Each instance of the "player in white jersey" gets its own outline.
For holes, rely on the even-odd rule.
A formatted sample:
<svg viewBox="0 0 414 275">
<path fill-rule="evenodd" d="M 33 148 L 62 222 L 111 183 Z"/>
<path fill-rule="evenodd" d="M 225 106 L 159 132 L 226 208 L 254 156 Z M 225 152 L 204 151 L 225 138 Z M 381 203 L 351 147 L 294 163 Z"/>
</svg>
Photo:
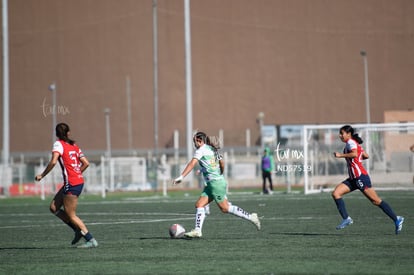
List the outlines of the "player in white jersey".
<svg viewBox="0 0 414 275">
<path fill-rule="evenodd" d="M 202 174 L 206 184 L 203 191 L 195 204 L 196 209 L 195 228 L 184 235 L 190 238 L 198 238 L 202 237 L 202 228 L 206 216 L 204 207 L 214 200 L 223 213 L 229 213 L 251 222 L 256 226 L 257 230 L 260 230 L 260 222 L 256 213 L 251 214 L 239 207 L 228 202 L 227 195 L 227 183 L 223 175 L 224 167 L 224 162 L 218 151 L 218 147 L 211 143 L 210 139 L 204 132 L 198 132 L 194 135 L 193 140 L 196 150 L 193 158 L 192 158 L 184 169 L 180 176 L 173 180 L 173 184 L 177 184 L 181 182 L 185 176 L 189 174 L 193 170 L 197 163 L 200 165 Z"/>
</svg>

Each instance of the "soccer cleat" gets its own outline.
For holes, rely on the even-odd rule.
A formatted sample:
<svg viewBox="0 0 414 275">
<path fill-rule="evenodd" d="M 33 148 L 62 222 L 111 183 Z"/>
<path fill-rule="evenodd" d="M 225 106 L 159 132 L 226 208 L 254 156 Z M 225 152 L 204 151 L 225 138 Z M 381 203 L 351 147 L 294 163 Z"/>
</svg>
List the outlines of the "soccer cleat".
<svg viewBox="0 0 414 275">
<path fill-rule="evenodd" d="M 395 234 L 399 234 L 401 232 L 404 220 L 404 217 L 400 216 L 397 216 L 397 221 L 395 223 Z"/>
<path fill-rule="evenodd" d="M 71 244 L 73 245 L 79 242 L 79 241 L 83 236 L 80 230 L 76 230 L 78 231 L 75 231 L 75 234 L 74 239 L 73 239 Z"/>
<path fill-rule="evenodd" d="M 202 236 L 202 232 L 199 230 L 194 229 L 189 232 L 187 232 L 183 235 L 186 237 L 191 238 L 201 238 Z"/>
<path fill-rule="evenodd" d="M 340 224 L 335 228 L 338 230 L 343 229 L 349 225 L 353 224 L 353 221 L 351 217 L 349 217 L 347 218 L 342 220 L 341 224 Z"/>
<path fill-rule="evenodd" d="M 261 224 L 259 219 L 257 213 L 252 213 L 250 216 L 250 221 L 256 226 L 257 230 L 260 230 L 261 228 Z"/>
<path fill-rule="evenodd" d="M 78 248 L 94 248 L 98 246 L 98 242 L 93 238 L 92 239 L 79 246 L 76 247 Z"/>
</svg>

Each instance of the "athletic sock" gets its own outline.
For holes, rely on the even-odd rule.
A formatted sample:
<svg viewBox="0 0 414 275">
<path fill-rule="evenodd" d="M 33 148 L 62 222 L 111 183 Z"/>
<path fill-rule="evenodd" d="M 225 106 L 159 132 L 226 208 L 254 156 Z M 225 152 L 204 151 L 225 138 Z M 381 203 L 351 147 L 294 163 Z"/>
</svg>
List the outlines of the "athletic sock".
<svg viewBox="0 0 414 275">
<path fill-rule="evenodd" d="M 230 205 L 229 208 L 229 213 L 242 218 L 248 220 L 250 220 L 250 214 L 246 211 L 239 207 L 235 205 Z"/>
<path fill-rule="evenodd" d="M 85 233 L 81 231 L 82 234 L 86 241 L 90 241 L 93 237 L 92 234 L 88 233 L 90 232 Z"/>
<path fill-rule="evenodd" d="M 397 217 L 395 213 L 393 211 L 389 204 L 384 201 L 382 201 L 378 206 L 382 209 L 385 214 L 387 215 L 395 222 L 397 221 Z"/>
<path fill-rule="evenodd" d="M 204 207 L 201 207 L 196 209 L 195 226 L 195 230 L 202 231 L 203 222 L 204 222 L 206 216 Z"/>
<path fill-rule="evenodd" d="M 334 199 L 335 202 L 338 210 L 342 218 L 345 219 L 349 217 L 349 216 L 346 209 L 344 200 L 341 198 L 337 199 Z"/>
</svg>

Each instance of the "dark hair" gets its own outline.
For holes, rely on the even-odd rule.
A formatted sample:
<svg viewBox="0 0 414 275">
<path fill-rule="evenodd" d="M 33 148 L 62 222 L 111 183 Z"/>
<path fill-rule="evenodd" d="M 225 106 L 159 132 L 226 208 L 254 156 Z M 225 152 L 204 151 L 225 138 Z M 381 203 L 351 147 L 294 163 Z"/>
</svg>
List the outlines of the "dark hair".
<svg viewBox="0 0 414 275">
<path fill-rule="evenodd" d="M 203 132 L 197 132 L 193 137 L 194 140 L 198 139 L 203 141 L 206 144 L 212 147 L 216 156 L 216 157 L 218 160 L 222 159 L 222 157 L 219 152 L 220 146 L 218 139 L 209 137 Z"/>
<path fill-rule="evenodd" d="M 345 126 L 341 127 L 339 132 L 341 133 L 343 131 L 347 133 L 351 133 L 352 138 L 356 140 L 360 145 L 361 143 L 362 145 L 363 141 L 361 137 L 359 137 L 358 133 L 355 133 L 355 131 L 353 127 L 349 125 L 343 125 Z"/>
<path fill-rule="evenodd" d="M 57 124 L 55 129 L 56 131 L 56 135 L 59 139 L 64 141 L 72 145 L 76 142 L 68 137 L 68 133 L 70 130 L 69 126 L 65 123 L 60 123 L 58 124 Z"/>
</svg>

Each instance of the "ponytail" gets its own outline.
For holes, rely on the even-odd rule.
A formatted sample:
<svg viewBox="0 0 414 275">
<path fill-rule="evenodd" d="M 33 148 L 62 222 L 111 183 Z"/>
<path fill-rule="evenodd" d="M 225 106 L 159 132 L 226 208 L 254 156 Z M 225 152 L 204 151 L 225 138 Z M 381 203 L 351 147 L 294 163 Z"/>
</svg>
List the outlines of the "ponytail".
<svg viewBox="0 0 414 275">
<path fill-rule="evenodd" d="M 358 133 L 355 134 L 354 135 L 353 133 L 352 138 L 358 142 L 356 143 L 362 144 L 363 142 L 362 138 L 360 137 L 359 137 Z"/>
<path fill-rule="evenodd" d="M 218 138 L 214 136 L 208 136 L 203 132 L 197 132 L 194 136 L 194 140 L 198 139 L 203 141 L 203 142 L 211 147 L 212 147 L 213 150 L 217 160 L 221 160 L 223 158 L 221 154 L 220 154 L 218 150 L 220 149 L 220 142 Z"/>
<path fill-rule="evenodd" d="M 351 133 L 352 138 L 356 141 L 357 141 L 358 144 L 362 144 L 363 142 L 363 141 L 361 137 L 360 138 L 358 133 L 354 133 L 355 131 L 353 127 L 349 125 L 343 125 L 345 126 L 341 127 L 339 132 L 343 131 L 347 133 Z"/>
<path fill-rule="evenodd" d="M 68 133 L 70 130 L 69 126 L 65 123 L 58 123 L 55 129 L 56 133 L 56 136 L 61 140 L 72 145 L 76 142 L 68 137 Z"/>
</svg>

